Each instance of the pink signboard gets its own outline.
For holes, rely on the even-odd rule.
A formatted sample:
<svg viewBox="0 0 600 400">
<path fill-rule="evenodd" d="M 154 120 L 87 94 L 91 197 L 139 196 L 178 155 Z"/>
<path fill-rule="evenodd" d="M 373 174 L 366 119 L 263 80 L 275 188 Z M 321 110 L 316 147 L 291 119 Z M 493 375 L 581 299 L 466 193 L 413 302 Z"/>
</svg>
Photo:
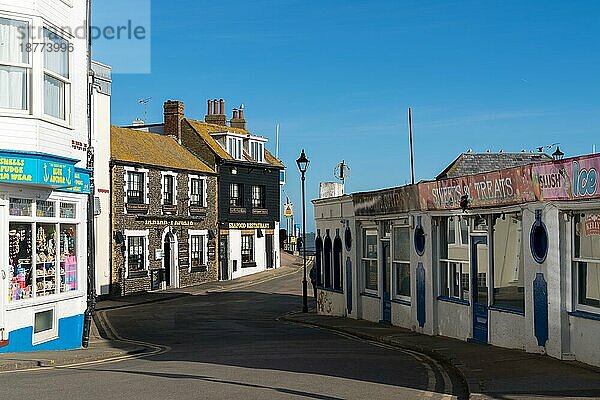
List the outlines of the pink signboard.
<svg viewBox="0 0 600 400">
<path fill-rule="evenodd" d="M 539 201 L 548 200 L 572 200 L 596 198 L 600 197 L 600 191 L 598 188 L 598 171 L 600 171 L 600 155 L 589 155 L 550 163 L 540 164 L 532 166 L 532 180 L 536 197 Z"/>
<path fill-rule="evenodd" d="M 535 197 L 531 177 L 531 169 L 528 165 L 510 169 L 431 182 L 419 183 L 419 190 L 420 201 L 422 210 L 432 210 L 455 209 L 460 208 L 461 197 L 465 195 L 469 198 L 469 208 L 487 207 L 509 205 L 535 201 Z"/>
</svg>

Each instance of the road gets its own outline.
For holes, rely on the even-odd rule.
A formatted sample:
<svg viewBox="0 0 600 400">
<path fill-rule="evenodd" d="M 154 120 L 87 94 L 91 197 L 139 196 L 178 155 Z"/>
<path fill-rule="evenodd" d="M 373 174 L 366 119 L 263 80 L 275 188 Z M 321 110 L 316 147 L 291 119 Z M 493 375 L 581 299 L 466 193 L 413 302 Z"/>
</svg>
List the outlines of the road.
<svg viewBox="0 0 600 400">
<path fill-rule="evenodd" d="M 299 310 L 301 306 L 301 273 L 295 273 L 266 282 L 230 291 L 183 297 L 177 299 L 108 311 L 105 317 L 121 337 L 156 344 L 154 354 L 120 361 L 39 371 L 19 372 L 0 375 L 0 382 L 5 398 L 58 400 L 83 399 L 320 399 L 326 400 L 362 399 L 450 398 L 449 393 L 464 393 L 458 379 L 435 362 L 421 355 L 374 344 L 319 329 L 278 321 L 282 314 Z"/>
</svg>

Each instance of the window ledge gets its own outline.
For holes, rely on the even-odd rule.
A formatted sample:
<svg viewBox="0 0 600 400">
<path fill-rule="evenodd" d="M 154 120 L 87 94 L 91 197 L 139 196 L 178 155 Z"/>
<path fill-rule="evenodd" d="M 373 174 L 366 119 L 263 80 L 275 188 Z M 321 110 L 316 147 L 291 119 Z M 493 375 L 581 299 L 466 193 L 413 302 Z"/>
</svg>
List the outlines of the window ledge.
<svg viewBox="0 0 600 400">
<path fill-rule="evenodd" d="M 471 305 L 469 301 L 456 298 L 449 297 L 443 296 L 438 296 L 437 299 L 439 301 L 453 303 L 467 306 Z"/>
<path fill-rule="evenodd" d="M 380 299 L 380 296 L 376 294 L 363 291 L 363 292 L 360 293 L 361 296 L 373 298 L 378 299 Z"/>
<path fill-rule="evenodd" d="M 391 302 L 394 303 L 403 305 L 407 306 L 411 306 L 411 301 L 400 299 L 392 299 Z"/>
<path fill-rule="evenodd" d="M 571 316 L 579 318 L 593 320 L 600 321 L 600 314 L 593 313 L 585 311 L 581 311 L 577 310 L 577 311 L 568 312 L 568 315 Z"/>
<path fill-rule="evenodd" d="M 525 316 L 525 311 L 517 310 L 518 309 L 513 309 L 506 307 L 493 305 L 488 307 L 489 310 L 506 313 L 518 315 L 523 316 Z"/>
<path fill-rule="evenodd" d="M 148 271 L 146 270 L 142 271 L 129 272 L 127 279 L 134 279 L 148 277 Z"/>
<path fill-rule="evenodd" d="M 343 290 L 331 288 L 327 288 L 322 286 L 316 286 L 317 290 L 325 291 L 330 292 L 342 294 L 345 292 Z"/>
</svg>

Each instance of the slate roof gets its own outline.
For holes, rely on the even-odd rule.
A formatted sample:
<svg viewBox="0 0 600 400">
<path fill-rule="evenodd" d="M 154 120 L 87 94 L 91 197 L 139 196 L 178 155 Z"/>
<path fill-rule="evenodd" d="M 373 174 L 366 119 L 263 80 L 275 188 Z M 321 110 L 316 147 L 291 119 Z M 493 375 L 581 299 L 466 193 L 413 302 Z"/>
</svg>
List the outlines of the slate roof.
<svg viewBox="0 0 600 400">
<path fill-rule="evenodd" d="M 178 143 L 173 137 L 131 129 L 111 126 L 111 160 L 132 163 L 190 171 L 209 173 L 215 173 L 215 171 L 201 161 L 190 152 Z"/>
<path fill-rule="evenodd" d="M 553 159 L 545 153 L 463 153 L 440 173 L 436 178 L 438 180 L 494 171 L 537 163 L 547 162 Z"/>
<path fill-rule="evenodd" d="M 187 118 L 185 120 L 192 128 L 204 141 L 215 154 L 220 158 L 224 160 L 234 160 L 227 152 L 211 135 L 217 133 L 225 133 L 230 132 L 245 135 L 252 135 L 249 131 L 243 129 L 213 124 Z M 265 148 L 265 159 L 266 163 L 279 168 L 284 168 L 283 164 Z M 250 163 L 255 161 L 244 151 L 244 156 Z"/>
</svg>

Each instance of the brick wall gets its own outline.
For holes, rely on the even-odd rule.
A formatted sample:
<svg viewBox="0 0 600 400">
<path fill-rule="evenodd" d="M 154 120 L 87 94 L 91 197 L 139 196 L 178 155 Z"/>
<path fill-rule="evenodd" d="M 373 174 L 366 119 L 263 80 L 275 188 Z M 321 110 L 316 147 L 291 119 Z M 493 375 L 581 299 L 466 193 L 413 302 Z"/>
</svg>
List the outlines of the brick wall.
<svg viewBox="0 0 600 400">
<path fill-rule="evenodd" d="M 155 260 L 155 250 L 163 248 L 163 234 L 168 225 L 174 229 L 178 244 L 179 272 L 180 286 L 187 286 L 217 279 L 217 240 L 208 241 L 208 257 L 207 268 L 206 272 L 190 272 L 188 263 L 189 255 L 189 243 L 188 230 L 212 230 L 217 234 L 217 178 L 213 175 L 208 176 L 206 181 L 207 199 L 206 216 L 200 221 L 195 221 L 189 226 L 180 226 L 169 220 L 167 225 L 149 225 L 144 221 L 136 219 L 138 215 L 145 215 L 154 219 L 163 220 L 173 216 L 163 215 L 161 203 L 162 194 L 161 175 L 161 170 L 146 166 L 149 192 L 148 191 L 149 209 L 147 214 L 125 214 L 125 169 L 123 165 L 114 165 L 111 170 L 112 178 L 112 232 L 123 232 L 127 230 L 148 230 L 148 255 L 149 263 L 147 276 L 133 278 L 125 276 L 126 272 L 125 263 L 125 245 L 118 245 L 115 241 L 115 237 L 111 238 L 112 260 L 111 276 L 112 280 L 111 291 L 114 295 L 122 295 L 151 290 L 151 270 L 162 269 L 163 260 Z M 189 181 L 187 172 L 173 171 L 178 173 L 177 180 L 177 212 L 174 216 L 192 219 L 189 215 L 188 198 L 188 189 Z M 204 174 L 191 172 L 192 175 L 205 176 Z"/>
</svg>

